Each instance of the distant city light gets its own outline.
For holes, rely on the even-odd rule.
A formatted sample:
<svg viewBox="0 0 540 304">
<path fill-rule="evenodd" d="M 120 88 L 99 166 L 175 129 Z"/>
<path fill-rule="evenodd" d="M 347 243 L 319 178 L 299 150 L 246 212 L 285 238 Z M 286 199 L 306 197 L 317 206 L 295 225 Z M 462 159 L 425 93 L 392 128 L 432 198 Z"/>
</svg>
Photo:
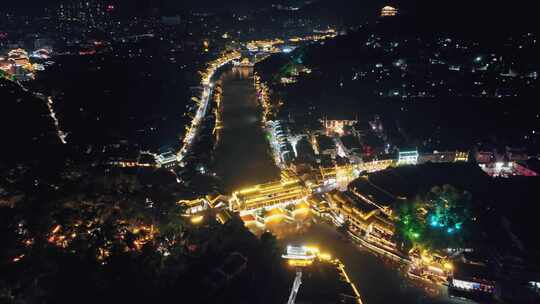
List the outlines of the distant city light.
<svg viewBox="0 0 540 304">
<path fill-rule="evenodd" d="M 381 10 L 380 16 L 383 17 L 389 17 L 396 16 L 398 12 L 399 11 L 395 8 L 391 6 L 384 6 Z"/>
</svg>

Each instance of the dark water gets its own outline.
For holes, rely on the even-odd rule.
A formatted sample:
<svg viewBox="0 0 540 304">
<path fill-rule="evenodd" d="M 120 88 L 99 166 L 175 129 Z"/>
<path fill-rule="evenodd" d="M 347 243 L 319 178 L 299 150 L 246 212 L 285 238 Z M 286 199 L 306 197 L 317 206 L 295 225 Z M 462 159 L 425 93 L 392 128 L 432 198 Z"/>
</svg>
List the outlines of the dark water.
<svg viewBox="0 0 540 304">
<path fill-rule="evenodd" d="M 388 263 L 364 249 L 358 248 L 349 241 L 341 239 L 340 235 L 333 226 L 322 223 L 313 226 L 305 233 L 289 237 L 281 241 L 283 245 L 290 244 L 303 245 L 315 245 L 320 247 L 321 251 L 330 253 L 331 255 L 340 259 L 344 264 L 352 282 L 354 282 L 358 289 L 364 304 L 391 304 L 396 303 L 411 304 L 430 303 L 428 304 L 466 303 L 471 304 L 471 302 L 454 299 L 450 299 L 444 295 L 434 296 L 429 295 L 421 289 L 429 286 L 413 286 L 409 280 L 401 275 L 401 274 L 392 264 Z"/>
<path fill-rule="evenodd" d="M 229 191 L 243 187 L 272 180 L 279 178 L 279 170 L 274 164 L 272 160 L 269 147 L 261 128 L 260 117 L 260 110 L 257 103 L 251 72 L 245 68 L 239 69 L 234 68 L 223 73 L 220 79 L 223 91 L 222 109 L 222 119 L 224 127 L 221 131 L 216 149 L 216 171 L 223 179 L 225 190 Z M 426 303 L 466 303 L 461 301 L 451 301 L 444 297 L 437 297 L 429 296 L 423 292 L 421 287 L 413 287 L 395 268 L 369 252 L 361 250 L 348 241 L 341 240 L 335 228 L 325 224 L 320 223 L 313 226 L 306 232 L 282 240 L 283 244 L 291 243 L 320 245 L 321 249 L 330 253 L 343 261 L 352 280 L 358 288 L 364 304 L 380 304 L 403 303 L 407 304 Z"/>
<path fill-rule="evenodd" d="M 223 127 L 220 131 L 219 138 L 216 148 L 216 160 L 215 171 L 223 180 L 225 191 L 228 192 L 243 187 L 274 180 L 279 178 L 279 169 L 275 166 L 271 157 L 270 148 L 261 127 L 261 114 L 258 104 L 251 71 L 249 68 L 232 68 L 222 74 L 220 78 L 223 92 L 223 98 L 221 104 Z"/>
</svg>

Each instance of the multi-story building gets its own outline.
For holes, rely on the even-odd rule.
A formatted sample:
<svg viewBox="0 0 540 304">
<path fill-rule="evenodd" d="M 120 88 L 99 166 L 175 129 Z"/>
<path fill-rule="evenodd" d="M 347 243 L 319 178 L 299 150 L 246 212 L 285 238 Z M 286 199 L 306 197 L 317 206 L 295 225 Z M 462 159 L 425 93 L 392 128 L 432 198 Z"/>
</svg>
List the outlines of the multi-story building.
<svg viewBox="0 0 540 304">
<path fill-rule="evenodd" d="M 435 163 L 458 162 L 464 162 L 468 161 L 469 152 L 465 151 L 434 151 L 431 153 L 421 153 L 418 157 L 418 162 L 419 164 L 430 162 Z"/>
<path fill-rule="evenodd" d="M 449 289 L 451 294 L 456 293 L 463 296 L 472 295 L 480 296 L 478 295 L 489 296 L 495 292 L 495 282 L 492 275 L 486 266 L 478 263 L 459 263 L 454 266 L 453 276 L 450 282 Z"/>
<path fill-rule="evenodd" d="M 283 178 L 279 181 L 256 185 L 252 187 L 233 192 L 230 202 L 230 207 L 233 211 L 252 212 L 258 209 L 265 208 L 269 209 L 277 207 L 284 207 L 292 203 L 297 203 L 306 198 L 310 192 L 300 179 L 295 177 L 290 177 L 288 178 Z"/>
<path fill-rule="evenodd" d="M 355 165 L 355 167 L 358 171 L 363 172 L 367 172 L 369 173 L 384 170 L 391 166 L 395 163 L 395 159 L 383 159 L 381 160 L 375 160 L 358 164 Z"/>
<path fill-rule="evenodd" d="M 165 151 L 165 152 L 158 155 L 157 154 L 156 160 L 159 166 L 163 167 L 164 168 L 170 168 L 175 166 L 179 163 L 178 162 L 176 154 L 172 151 Z"/>
<path fill-rule="evenodd" d="M 350 232 L 355 235 L 376 246 L 392 251 L 396 251 L 396 246 L 392 239 L 395 230 L 393 222 L 387 216 L 380 207 L 367 201 L 351 192 L 340 192 L 335 191 L 324 194 L 324 196 L 329 205 L 332 210 L 333 215 L 333 219 L 336 225 L 347 224 Z"/>
<path fill-rule="evenodd" d="M 417 150 L 411 150 L 407 151 L 400 151 L 399 153 L 397 165 L 416 165 L 418 162 L 419 154 Z"/>
<path fill-rule="evenodd" d="M 335 119 L 333 120 L 326 117 L 322 121 L 327 134 L 336 133 L 340 135 L 344 135 L 346 127 L 351 127 L 355 125 L 358 121 L 357 119 L 351 120 L 341 119 L 343 120 L 337 120 Z"/>
</svg>

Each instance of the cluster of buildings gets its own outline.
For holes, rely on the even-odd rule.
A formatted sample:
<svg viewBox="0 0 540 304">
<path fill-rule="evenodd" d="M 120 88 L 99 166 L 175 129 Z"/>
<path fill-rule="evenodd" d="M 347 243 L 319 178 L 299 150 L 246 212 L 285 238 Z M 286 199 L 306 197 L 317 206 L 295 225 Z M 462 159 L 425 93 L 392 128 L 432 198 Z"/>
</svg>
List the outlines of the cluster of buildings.
<svg viewBox="0 0 540 304">
<path fill-rule="evenodd" d="M 278 120 L 269 120 L 265 124 L 277 163 L 282 169 L 282 175 L 279 181 L 262 184 L 235 191 L 229 196 L 221 196 L 219 202 L 220 208 L 239 214 L 247 227 L 255 233 L 270 230 L 279 235 L 285 230 L 283 227 L 296 227 L 306 224 L 313 215 L 326 219 L 337 227 L 344 227 L 352 238 L 366 247 L 395 261 L 407 263 L 409 267 L 409 276 L 441 283 L 450 282 L 449 289 L 456 294 L 463 292 L 467 295 L 478 293 L 489 298 L 495 294 L 495 282 L 487 272 L 482 272 L 483 266 L 457 259 L 458 253 L 450 258 L 451 253 L 439 255 L 435 253 L 413 252 L 407 254 L 399 251 L 394 236 L 396 231 L 395 220 L 391 207 L 396 199 L 359 190 L 352 181 L 360 179 L 368 173 L 383 170 L 393 166 L 408 166 L 427 163 L 447 163 L 477 161 L 481 163 L 482 153 L 464 150 L 422 151 L 415 149 L 404 149 L 386 154 L 386 158 L 378 157 L 367 158 L 365 149 L 352 147 L 347 137 L 361 138 L 366 132 L 358 128 L 358 119 L 336 120 L 323 119 L 321 123 L 322 129 L 310 133 L 292 135 L 286 123 Z M 192 206 L 190 210 L 196 210 L 195 216 L 213 209 L 217 204 L 208 199 L 203 199 L 183 204 Z M 369 129 L 375 134 L 384 135 L 381 123 L 376 120 L 369 124 Z M 313 162 L 305 162 L 301 154 L 305 152 L 304 144 L 311 148 L 314 158 Z M 514 153 L 512 157 L 517 158 L 519 153 Z M 488 162 L 493 160 L 486 158 Z"/>
<path fill-rule="evenodd" d="M 465 252 L 461 257 L 460 261 L 454 264 L 451 278 L 449 286 L 449 293 L 460 297 L 465 294 L 470 296 L 471 295 L 481 298 L 488 298 L 494 295 L 496 286 L 496 281 L 492 272 L 488 268 L 484 262 L 468 258 L 468 256 Z"/>
<path fill-rule="evenodd" d="M 479 41 L 442 37 L 435 38 L 427 37 L 409 37 L 405 35 L 399 38 L 383 34 L 370 34 L 363 45 L 356 47 L 360 57 L 373 56 L 372 62 L 366 63 L 361 60 L 351 60 L 342 68 L 349 71 L 340 73 L 340 85 L 346 87 L 354 87 L 359 83 L 369 83 L 369 93 L 380 97 L 405 99 L 445 97 L 500 98 L 529 96 L 538 86 L 538 78 L 539 68 L 538 64 L 531 64 L 524 58 L 531 58 L 536 51 L 538 38 L 534 33 L 528 33 L 521 36 L 508 37 L 504 42 L 508 47 L 493 49 Z M 386 7 L 381 10 L 382 22 L 388 17 L 397 14 L 397 10 L 390 7 Z M 454 81 L 458 75 L 460 82 Z M 515 55 L 523 53 L 523 57 Z"/>
<path fill-rule="evenodd" d="M 56 12 L 58 19 L 68 21 L 76 21 L 90 25 L 97 25 L 109 18 L 111 13 L 115 12 L 115 7 L 111 2 L 92 0 L 80 0 L 78 1 L 64 1 L 60 3 Z"/>
<path fill-rule="evenodd" d="M 534 166 L 535 158 L 530 156 L 524 150 L 514 150 L 507 147 L 506 150 L 501 153 L 497 153 L 496 151 L 477 151 L 474 156 L 476 161 L 484 172 L 490 176 L 495 177 L 528 176 L 537 176 L 539 175 L 537 166 Z M 538 158 L 536 158 L 536 162 L 538 162 Z"/>
<path fill-rule="evenodd" d="M 365 168 L 373 167 L 378 170 L 378 166 L 373 164 L 398 165 L 414 165 L 426 163 L 465 162 L 469 161 L 469 150 L 420 151 L 416 148 L 412 149 L 401 149 L 391 146 L 383 130 L 381 122 L 376 119 L 364 127 L 355 119 L 331 119 L 323 118 L 321 122 L 322 128 L 310 130 L 305 133 L 293 133 L 290 129 L 295 127 L 294 122 L 277 120 L 266 121 L 266 129 L 277 164 L 280 168 L 297 168 L 308 165 L 317 168 L 331 168 L 348 164 L 362 168 L 361 171 L 373 171 Z M 260 95 L 266 95 L 263 90 Z M 373 140 L 378 138 L 378 142 Z"/>
<path fill-rule="evenodd" d="M 329 119 L 325 117 L 320 120 L 321 125 L 304 133 L 294 132 L 290 130 L 298 129 L 293 120 L 270 120 L 266 122 L 266 129 L 276 163 L 281 168 L 290 168 L 300 172 L 304 167 L 319 168 L 323 171 L 338 167 L 344 168 L 347 164 L 357 168 L 356 176 L 361 172 L 371 172 L 383 169 L 389 166 L 415 165 L 430 163 L 449 163 L 474 161 L 489 175 L 493 177 L 526 176 L 538 176 L 537 169 L 534 165 L 535 157 L 530 155 L 523 150 L 507 148 L 503 153 L 499 153 L 491 151 L 458 149 L 452 150 L 430 150 L 426 148 L 399 148 L 391 144 L 378 117 L 364 125 L 357 118 L 347 119 Z M 260 97 L 262 101 L 269 99 L 268 88 L 261 83 Z M 274 107 L 271 102 L 267 101 L 262 103 L 266 113 L 271 117 Z"/>
<path fill-rule="evenodd" d="M 347 166 L 315 170 L 301 175 L 290 169 L 284 169 L 279 180 L 242 189 L 235 191 L 228 196 L 208 197 L 180 201 L 179 203 L 187 208 L 187 216 L 196 217 L 215 209 L 225 209 L 231 212 L 238 213 L 248 228 L 254 232 L 259 233 L 268 229 L 275 229 L 278 234 L 281 228 L 290 224 L 294 226 L 301 225 L 313 215 L 325 217 L 339 226 L 346 224 L 353 235 L 377 248 L 384 251 L 389 250 L 396 254 L 396 248 L 392 241 L 394 230 L 388 204 L 380 204 L 352 189 L 343 192 L 339 191 L 338 186 L 348 185 L 351 181 L 359 176 L 359 172 L 365 172 L 385 169 L 392 163 L 388 161 L 378 161 L 373 163 L 354 166 Z"/>
<path fill-rule="evenodd" d="M 30 59 L 31 56 L 43 56 L 48 58 L 48 50 L 39 50 L 34 54 L 30 54 L 25 50 L 20 48 L 16 48 L 8 51 L 4 56 L 0 55 L 0 76 L 8 79 L 20 81 L 25 81 L 29 80 L 34 79 L 35 75 L 34 74 L 36 70 L 42 70 L 44 69 L 43 65 L 36 63 L 32 63 Z"/>
<path fill-rule="evenodd" d="M 245 44 L 248 51 L 253 52 L 270 52 L 274 53 L 279 52 L 281 51 L 279 47 L 279 45 L 281 45 L 285 43 L 285 41 L 281 39 L 277 38 L 276 39 L 262 40 L 256 40 L 250 41 Z"/>
<path fill-rule="evenodd" d="M 353 236 L 361 240 L 365 243 L 369 243 L 373 248 L 377 248 L 379 252 L 398 254 L 395 242 L 393 236 L 395 232 L 395 228 L 389 212 L 389 206 L 379 205 L 366 197 L 353 190 L 348 190 L 343 192 L 334 190 L 330 192 L 325 193 L 318 198 L 317 203 L 323 205 L 327 204 L 329 206 L 327 215 L 333 222 L 337 226 L 346 225 Z"/>
<path fill-rule="evenodd" d="M 106 145 L 99 149 L 89 145 L 86 150 L 86 154 L 95 154 L 95 158 L 101 158 L 104 165 L 113 167 L 128 168 L 157 168 L 160 164 L 156 162 L 157 156 L 154 154 L 147 151 L 140 151 L 139 147 L 130 144 L 126 142 L 111 144 Z"/>
<path fill-rule="evenodd" d="M 266 133 L 271 146 L 276 164 L 281 168 L 285 168 L 287 163 L 289 163 L 293 158 L 293 149 L 291 145 L 287 140 L 288 134 L 287 130 L 281 125 L 280 121 L 273 121 L 271 120 L 266 122 Z"/>
</svg>

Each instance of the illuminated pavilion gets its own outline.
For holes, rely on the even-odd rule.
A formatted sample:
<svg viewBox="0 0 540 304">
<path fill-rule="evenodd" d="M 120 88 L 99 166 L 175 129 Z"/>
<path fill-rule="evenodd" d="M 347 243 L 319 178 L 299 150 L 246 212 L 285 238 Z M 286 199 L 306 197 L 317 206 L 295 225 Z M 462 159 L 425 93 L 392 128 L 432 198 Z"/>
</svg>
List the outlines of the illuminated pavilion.
<svg viewBox="0 0 540 304">
<path fill-rule="evenodd" d="M 399 11 L 395 8 L 391 6 L 384 6 L 381 10 L 380 16 L 383 17 L 389 17 L 396 16 L 398 12 Z"/>
</svg>

